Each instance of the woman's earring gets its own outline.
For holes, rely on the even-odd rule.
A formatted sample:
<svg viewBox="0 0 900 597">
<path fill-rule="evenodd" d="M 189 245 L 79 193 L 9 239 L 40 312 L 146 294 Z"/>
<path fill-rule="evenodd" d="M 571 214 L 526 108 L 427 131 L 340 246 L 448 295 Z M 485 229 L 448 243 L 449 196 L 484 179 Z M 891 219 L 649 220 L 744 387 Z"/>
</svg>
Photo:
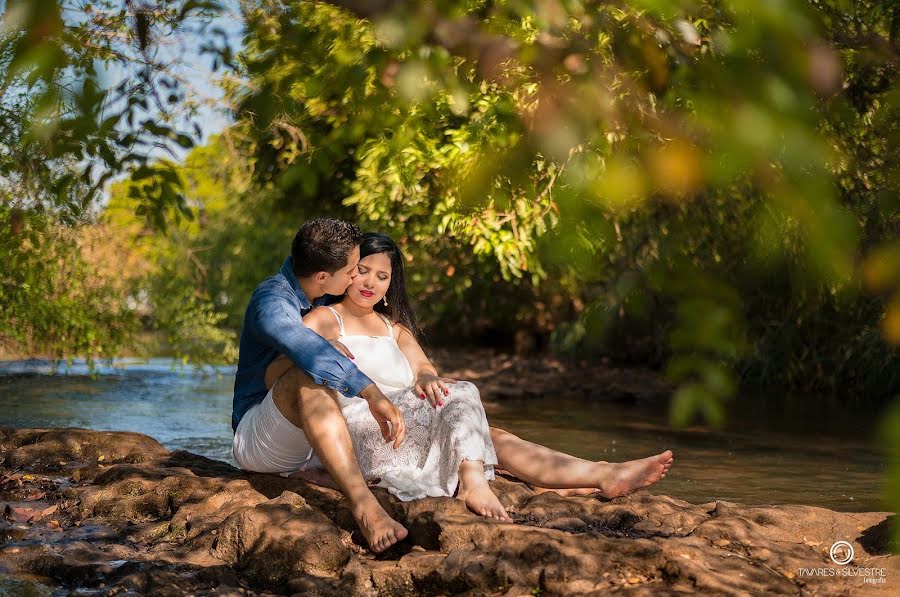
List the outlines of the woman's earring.
<svg viewBox="0 0 900 597">
<path fill-rule="evenodd" d="M 387 307 L 388 305 L 387 299 L 385 294 L 384 296 L 383 299 L 384 306 Z"/>
</svg>

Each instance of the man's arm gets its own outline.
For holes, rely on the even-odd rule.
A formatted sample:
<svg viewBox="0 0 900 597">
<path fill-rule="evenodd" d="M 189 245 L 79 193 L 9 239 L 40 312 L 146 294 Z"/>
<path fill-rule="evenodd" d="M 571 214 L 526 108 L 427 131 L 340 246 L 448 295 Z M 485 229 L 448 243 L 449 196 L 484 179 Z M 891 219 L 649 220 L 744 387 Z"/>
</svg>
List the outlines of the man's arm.
<svg viewBox="0 0 900 597">
<path fill-rule="evenodd" d="M 302 321 L 305 326 L 327 340 L 342 354 L 352 360 L 355 358 L 348 348 L 337 340 L 340 334 L 339 326 L 334 315 L 326 307 L 319 307 L 304 315 Z M 265 384 L 267 389 L 271 388 L 278 379 L 295 364 L 284 354 L 279 354 L 268 366 L 266 370 Z"/>
<path fill-rule="evenodd" d="M 317 383 L 334 389 L 349 397 L 359 395 L 362 390 L 374 383 L 328 341 L 303 324 L 299 310 L 288 300 L 273 292 L 256 297 L 253 315 L 254 319 L 254 330 L 259 339 L 269 344 L 288 357 L 297 367 L 305 372 Z"/>
<path fill-rule="evenodd" d="M 379 426 L 385 441 L 391 441 L 395 449 L 400 446 L 405 436 L 405 422 L 399 409 L 387 399 L 377 386 L 327 340 L 303 324 L 299 310 L 289 301 L 272 293 L 258 297 L 259 302 L 254 309 L 254 328 L 260 339 L 266 341 L 285 355 L 299 368 L 307 373 L 315 382 L 335 389 L 348 397 L 359 395 L 368 403 L 369 410 Z"/>
</svg>

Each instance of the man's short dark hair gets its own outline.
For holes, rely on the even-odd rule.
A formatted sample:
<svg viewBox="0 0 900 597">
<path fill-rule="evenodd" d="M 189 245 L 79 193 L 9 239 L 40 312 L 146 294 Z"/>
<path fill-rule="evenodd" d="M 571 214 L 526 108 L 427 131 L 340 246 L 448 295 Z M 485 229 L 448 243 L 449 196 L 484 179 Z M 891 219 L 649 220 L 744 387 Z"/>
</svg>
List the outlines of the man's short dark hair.
<svg viewBox="0 0 900 597">
<path fill-rule="evenodd" d="M 322 271 L 332 274 L 346 266 L 350 252 L 359 245 L 362 239 L 362 233 L 358 226 L 346 221 L 325 217 L 312 219 L 303 224 L 295 236 L 292 245 L 291 254 L 294 273 L 299 277 L 306 277 Z"/>
</svg>

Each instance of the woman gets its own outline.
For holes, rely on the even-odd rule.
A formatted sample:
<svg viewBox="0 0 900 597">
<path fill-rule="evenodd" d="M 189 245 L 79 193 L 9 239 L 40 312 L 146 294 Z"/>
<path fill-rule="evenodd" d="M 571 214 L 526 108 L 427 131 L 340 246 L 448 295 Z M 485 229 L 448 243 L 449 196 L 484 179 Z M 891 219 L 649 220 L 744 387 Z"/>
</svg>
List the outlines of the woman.
<svg viewBox="0 0 900 597">
<path fill-rule="evenodd" d="M 486 482 L 494 477 L 494 465 L 539 488 L 551 488 L 565 494 L 599 491 L 611 498 L 662 479 L 673 462 L 671 450 L 642 460 L 616 464 L 586 461 L 524 440 L 502 430 L 488 427 L 478 391 L 473 384 L 440 377 L 417 341 L 419 332 L 405 286 L 402 255 L 396 244 L 384 234 L 367 233 L 361 245 L 358 274 L 339 304 L 316 309 L 306 316 L 303 323 L 327 339 L 342 342 L 354 356 L 356 363 L 402 411 L 408 428 L 405 440 L 396 451 L 385 443 L 364 402 L 339 396 L 363 475 L 368 479 L 380 478 L 379 484 L 405 501 L 422 497 L 456 494 L 473 512 L 500 520 L 511 519 Z M 266 378 L 270 387 L 291 364 L 282 357 L 270 365 Z"/>
</svg>

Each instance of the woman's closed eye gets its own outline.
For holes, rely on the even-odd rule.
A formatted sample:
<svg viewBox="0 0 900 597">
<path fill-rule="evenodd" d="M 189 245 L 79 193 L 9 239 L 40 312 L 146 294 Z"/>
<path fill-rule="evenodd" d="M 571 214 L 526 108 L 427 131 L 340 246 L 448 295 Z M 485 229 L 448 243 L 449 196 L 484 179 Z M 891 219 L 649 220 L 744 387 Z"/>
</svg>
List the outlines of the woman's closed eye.
<svg viewBox="0 0 900 597">
<path fill-rule="evenodd" d="M 379 272 L 376 277 L 381 281 L 387 281 L 389 278 L 388 274 L 383 272 Z M 362 266 L 358 266 L 358 271 L 360 275 L 364 275 L 368 273 L 369 269 Z"/>
</svg>

